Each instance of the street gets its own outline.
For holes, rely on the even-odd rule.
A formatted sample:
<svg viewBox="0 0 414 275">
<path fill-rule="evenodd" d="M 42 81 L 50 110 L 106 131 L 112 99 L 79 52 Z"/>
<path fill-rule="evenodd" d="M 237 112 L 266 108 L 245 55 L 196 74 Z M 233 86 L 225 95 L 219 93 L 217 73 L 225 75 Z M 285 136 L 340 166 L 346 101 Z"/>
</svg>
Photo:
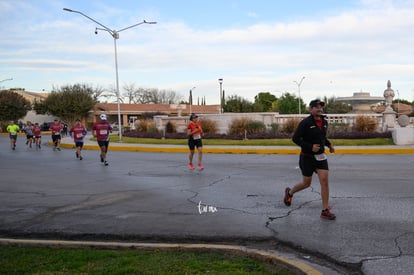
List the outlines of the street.
<svg viewBox="0 0 414 275">
<path fill-rule="evenodd" d="M 332 211 L 338 216 L 336 221 L 321 220 L 319 216 L 321 208 L 320 187 L 316 175 L 311 188 L 295 194 L 291 207 L 286 207 L 282 200 L 285 187 L 294 185 L 301 179 L 297 155 L 233 154 L 204 154 L 204 171 L 188 171 L 186 153 L 146 153 L 111 151 L 111 146 L 108 153 L 109 166 L 105 167 L 100 163 L 98 150 L 83 150 L 83 161 L 76 159 L 74 149 L 64 149 L 54 152 L 50 146 L 43 146 L 41 150 L 26 148 L 24 136 L 19 136 L 16 151 L 11 151 L 7 136 L 0 136 L 0 170 L 1 174 L 0 195 L 0 236 L 7 237 L 65 239 L 136 240 L 171 242 L 200 242 L 241 244 L 274 243 L 289 247 L 310 262 L 322 259 L 335 265 L 360 269 L 365 274 L 411 274 L 414 269 L 414 156 L 410 154 L 392 155 L 329 155 L 331 203 Z"/>
</svg>

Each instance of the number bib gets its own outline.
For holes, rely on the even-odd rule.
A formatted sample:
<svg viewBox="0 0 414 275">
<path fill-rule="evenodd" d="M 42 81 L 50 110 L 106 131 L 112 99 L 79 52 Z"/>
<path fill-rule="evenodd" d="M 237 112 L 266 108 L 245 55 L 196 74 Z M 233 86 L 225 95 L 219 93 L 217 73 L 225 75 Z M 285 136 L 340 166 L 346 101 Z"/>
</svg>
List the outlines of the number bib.
<svg viewBox="0 0 414 275">
<path fill-rule="evenodd" d="M 322 161 L 327 159 L 327 155 L 324 153 L 315 155 L 314 156 L 317 161 Z"/>
<path fill-rule="evenodd" d="M 195 140 L 201 139 L 201 135 L 199 134 L 194 134 L 193 137 L 194 141 Z"/>
</svg>

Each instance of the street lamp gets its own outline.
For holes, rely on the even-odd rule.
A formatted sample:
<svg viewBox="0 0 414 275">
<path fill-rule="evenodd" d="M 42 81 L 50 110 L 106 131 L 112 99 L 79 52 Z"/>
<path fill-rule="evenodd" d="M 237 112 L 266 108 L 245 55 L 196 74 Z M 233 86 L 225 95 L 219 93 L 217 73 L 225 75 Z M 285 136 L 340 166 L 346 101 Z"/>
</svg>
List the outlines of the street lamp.
<svg viewBox="0 0 414 275">
<path fill-rule="evenodd" d="M 138 26 L 142 24 L 155 24 L 158 22 L 149 22 L 145 20 L 141 22 L 127 27 L 119 30 L 112 30 L 90 17 L 79 11 L 74 10 L 66 8 L 63 8 L 64 11 L 73 12 L 73 13 L 77 13 L 89 19 L 97 24 L 103 28 L 97 28 L 96 26 L 95 33 L 96 34 L 98 34 L 98 30 L 102 30 L 107 32 L 114 38 L 115 60 L 116 80 L 116 84 L 117 106 L 118 119 L 119 135 L 119 141 L 122 141 L 122 124 L 121 119 L 120 100 L 119 83 L 118 70 L 117 49 L 117 45 L 116 40 L 119 39 L 119 32 Z"/>
<path fill-rule="evenodd" d="M 0 83 L 7 81 L 13 80 L 13 78 L 7 78 L 9 79 L 4 79 L 0 81 Z"/>
<path fill-rule="evenodd" d="M 192 90 L 193 90 L 197 87 L 194 87 L 190 89 L 189 94 L 189 106 L 190 116 L 192 113 L 192 102 L 193 98 L 192 94 Z"/>
<path fill-rule="evenodd" d="M 219 78 L 221 79 L 218 79 L 220 86 L 220 114 L 223 113 L 223 95 L 222 88 L 223 78 Z"/>
<path fill-rule="evenodd" d="M 305 76 L 303 76 L 299 82 L 295 81 L 292 81 L 297 84 L 298 88 L 298 103 L 299 111 L 299 115 L 301 115 L 301 108 L 300 93 L 300 87 L 302 83 L 302 82 L 305 78 Z"/>
<path fill-rule="evenodd" d="M 13 78 L 6 78 L 8 79 L 4 79 L 0 81 L 0 83 L 7 81 L 13 80 Z"/>
</svg>

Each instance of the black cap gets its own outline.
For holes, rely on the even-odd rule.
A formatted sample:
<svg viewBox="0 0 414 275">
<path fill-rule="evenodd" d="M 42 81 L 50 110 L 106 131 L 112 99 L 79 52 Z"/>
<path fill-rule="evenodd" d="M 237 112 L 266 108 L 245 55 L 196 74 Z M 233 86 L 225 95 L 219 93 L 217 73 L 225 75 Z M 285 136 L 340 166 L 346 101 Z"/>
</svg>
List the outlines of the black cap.
<svg viewBox="0 0 414 275">
<path fill-rule="evenodd" d="M 309 107 L 317 107 L 317 105 L 321 105 L 321 107 L 324 107 L 325 106 L 325 102 L 322 101 L 318 99 L 314 99 L 316 100 L 312 100 L 309 104 Z"/>
<path fill-rule="evenodd" d="M 191 113 L 190 120 L 194 120 L 193 119 L 198 117 L 198 115 L 193 113 L 192 115 Z"/>
</svg>

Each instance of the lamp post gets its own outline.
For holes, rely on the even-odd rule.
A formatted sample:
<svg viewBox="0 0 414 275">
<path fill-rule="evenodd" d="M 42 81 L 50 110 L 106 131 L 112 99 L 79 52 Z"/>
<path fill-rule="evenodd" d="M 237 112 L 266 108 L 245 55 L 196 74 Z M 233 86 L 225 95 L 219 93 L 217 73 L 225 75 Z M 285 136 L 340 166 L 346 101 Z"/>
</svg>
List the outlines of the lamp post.
<svg viewBox="0 0 414 275">
<path fill-rule="evenodd" d="M 219 78 L 218 80 L 220 85 L 220 114 L 224 113 L 223 112 L 223 95 L 222 88 L 223 78 Z"/>
<path fill-rule="evenodd" d="M 298 99 L 299 115 L 301 115 L 301 108 L 300 93 L 300 87 L 302 83 L 302 82 L 305 78 L 305 76 L 303 76 L 299 82 L 295 81 L 292 81 L 297 84 L 298 88 Z"/>
<path fill-rule="evenodd" d="M 0 83 L 7 81 L 10 81 L 14 79 L 12 78 L 8 78 L 6 79 L 0 80 Z"/>
<path fill-rule="evenodd" d="M 66 8 L 63 8 L 63 10 L 68 12 L 77 13 L 87 18 L 102 27 L 103 28 L 100 28 L 96 27 L 95 32 L 95 34 L 98 34 L 98 30 L 102 30 L 107 32 L 113 37 L 114 41 L 115 59 L 116 81 L 116 85 L 117 107 L 118 120 L 119 134 L 119 141 L 122 141 L 122 124 L 121 120 L 120 99 L 119 83 L 118 70 L 117 49 L 117 45 L 116 40 L 119 39 L 119 32 L 138 26 L 142 24 L 155 24 L 158 22 L 149 22 L 145 20 L 141 22 L 127 27 L 119 30 L 112 30 L 90 17 L 79 11 L 74 10 Z"/>
<path fill-rule="evenodd" d="M 193 90 L 197 87 L 192 87 L 189 92 L 189 111 L 191 116 L 192 112 L 192 102 L 193 98 L 192 94 L 192 90 Z"/>
</svg>

